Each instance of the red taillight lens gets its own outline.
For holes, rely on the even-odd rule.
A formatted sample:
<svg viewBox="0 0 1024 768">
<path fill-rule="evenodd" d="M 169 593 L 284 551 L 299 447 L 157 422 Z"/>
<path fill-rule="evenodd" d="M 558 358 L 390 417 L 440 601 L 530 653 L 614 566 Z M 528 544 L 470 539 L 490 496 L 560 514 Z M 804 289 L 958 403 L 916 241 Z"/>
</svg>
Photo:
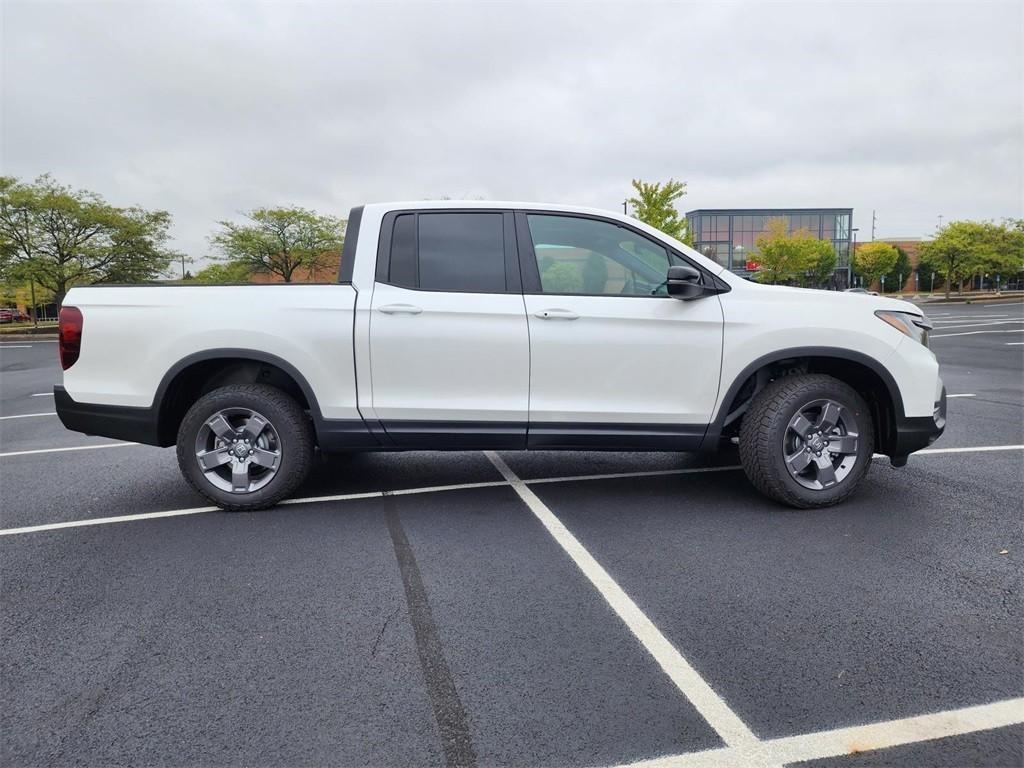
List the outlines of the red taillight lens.
<svg viewBox="0 0 1024 768">
<path fill-rule="evenodd" d="M 64 370 L 68 369 L 78 360 L 80 352 L 83 326 L 83 317 L 81 311 L 76 307 L 66 306 L 61 308 L 59 315 L 59 352 L 61 365 Z"/>
</svg>

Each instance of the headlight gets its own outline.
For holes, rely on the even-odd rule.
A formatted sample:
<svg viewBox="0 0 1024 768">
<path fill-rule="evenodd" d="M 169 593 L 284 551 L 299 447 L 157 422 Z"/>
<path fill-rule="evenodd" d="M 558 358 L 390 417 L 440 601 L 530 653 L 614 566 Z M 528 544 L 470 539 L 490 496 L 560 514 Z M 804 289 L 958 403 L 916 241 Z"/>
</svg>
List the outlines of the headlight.
<svg viewBox="0 0 1024 768">
<path fill-rule="evenodd" d="M 928 334 L 933 326 L 926 316 L 903 312 L 878 310 L 875 315 L 905 335 L 928 347 Z"/>
</svg>

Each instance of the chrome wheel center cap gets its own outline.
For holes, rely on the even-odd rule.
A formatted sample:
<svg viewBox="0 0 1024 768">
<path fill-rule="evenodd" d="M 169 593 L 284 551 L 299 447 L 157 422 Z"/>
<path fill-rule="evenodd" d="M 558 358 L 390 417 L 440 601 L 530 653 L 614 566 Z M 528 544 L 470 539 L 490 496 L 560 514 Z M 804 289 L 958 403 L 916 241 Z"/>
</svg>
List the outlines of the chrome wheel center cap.
<svg viewBox="0 0 1024 768">
<path fill-rule="evenodd" d="M 808 440 L 808 444 L 813 450 L 817 452 L 821 451 L 824 447 L 824 443 L 822 439 L 819 435 L 816 434 L 811 436 Z"/>
<path fill-rule="evenodd" d="M 248 446 L 244 443 L 239 443 L 234 446 L 233 451 L 236 455 L 236 456 L 241 457 L 247 455 L 249 450 Z"/>
</svg>

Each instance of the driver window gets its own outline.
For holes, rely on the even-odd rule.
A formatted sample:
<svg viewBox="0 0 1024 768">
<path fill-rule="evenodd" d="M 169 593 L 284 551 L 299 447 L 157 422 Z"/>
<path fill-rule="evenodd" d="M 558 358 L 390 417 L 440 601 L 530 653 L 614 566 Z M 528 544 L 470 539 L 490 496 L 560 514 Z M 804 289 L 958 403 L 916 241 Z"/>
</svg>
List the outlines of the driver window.
<svg viewBox="0 0 1024 768">
<path fill-rule="evenodd" d="M 543 293 L 586 295 L 668 296 L 665 282 L 669 263 L 669 255 L 665 248 L 622 227 L 603 221 L 575 217 L 544 214 L 529 214 L 527 218 L 534 248 Z"/>
</svg>

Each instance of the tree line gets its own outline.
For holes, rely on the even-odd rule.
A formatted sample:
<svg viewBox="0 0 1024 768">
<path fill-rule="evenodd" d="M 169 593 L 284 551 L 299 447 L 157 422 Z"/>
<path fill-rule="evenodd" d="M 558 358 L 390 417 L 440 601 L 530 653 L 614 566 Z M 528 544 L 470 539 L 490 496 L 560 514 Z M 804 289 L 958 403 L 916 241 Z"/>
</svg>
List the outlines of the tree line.
<svg viewBox="0 0 1024 768">
<path fill-rule="evenodd" d="M 328 279 L 337 268 L 345 234 L 346 220 L 295 206 L 258 208 L 241 213 L 241 221 L 220 221 L 208 240 L 215 255 L 212 264 L 194 274 L 184 271 L 186 257 L 169 246 L 171 217 L 167 211 L 109 205 L 97 192 L 75 190 L 45 174 L 31 182 L 0 176 L 0 281 L 6 289 L 0 300 L 8 303 L 13 296 L 26 304 L 28 285 L 39 303 L 60 303 L 72 285 L 143 282 L 170 278 L 173 264 L 182 263 L 182 281 L 202 283 L 243 283 L 262 273 L 285 281 Z M 1024 270 L 1024 219 L 995 222 L 954 221 L 941 229 L 935 239 L 921 246 L 919 275 L 937 275 L 948 296 L 951 285 L 982 275 L 1015 275 Z M 790 230 L 786 217 L 767 221 L 750 256 L 758 264 L 754 278 L 761 282 L 819 286 L 830 281 L 838 259 L 833 244 L 804 229 Z M 629 203 L 636 218 L 685 243 L 693 245 L 693 234 L 676 204 L 687 192 L 684 181 L 648 182 L 634 178 Z M 911 273 L 906 254 L 886 242 L 865 242 L 851 257 L 852 270 L 869 284 L 885 275 L 888 288 L 899 290 L 900 277 Z"/>
<path fill-rule="evenodd" d="M 3 284 L 5 303 L 14 300 L 28 304 L 29 293 L 35 294 L 33 304 L 60 303 L 72 286 L 102 283 L 138 283 L 170 278 L 173 265 L 185 264 L 186 256 L 170 247 L 171 215 L 167 211 L 115 206 L 93 191 L 72 189 L 46 174 L 28 183 L 12 177 L 0 177 L 0 280 Z M 344 238 L 345 220 L 298 207 L 258 208 L 242 214 L 243 222 L 221 221 L 209 240 L 216 255 L 213 264 L 194 275 L 183 273 L 183 280 L 206 283 L 248 282 L 255 273 L 272 274 L 289 283 L 300 274 L 307 280 L 336 271 Z"/>
</svg>

